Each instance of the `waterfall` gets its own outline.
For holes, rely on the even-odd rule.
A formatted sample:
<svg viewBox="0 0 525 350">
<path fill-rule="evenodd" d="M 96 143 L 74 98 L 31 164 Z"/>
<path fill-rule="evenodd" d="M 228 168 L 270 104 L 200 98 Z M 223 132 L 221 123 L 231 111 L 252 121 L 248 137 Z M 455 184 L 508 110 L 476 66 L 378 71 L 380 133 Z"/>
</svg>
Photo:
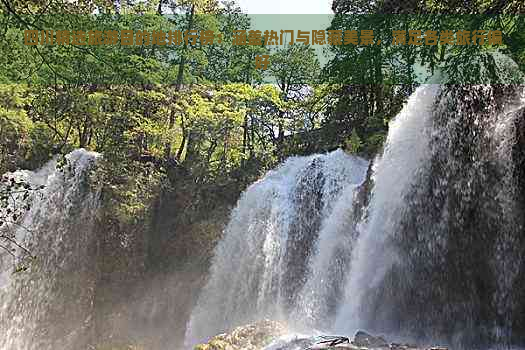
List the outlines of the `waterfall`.
<svg viewBox="0 0 525 350">
<path fill-rule="evenodd" d="M 437 100 L 433 110 L 428 156 L 425 162 L 426 174 L 414 178 L 414 183 L 404 195 L 404 214 L 396 218 L 395 229 L 389 233 L 389 249 L 396 252 L 400 258 L 389 269 L 380 285 L 368 292 L 367 301 L 360 305 L 364 308 L 360 327 L 372 327 L 397 333 L 408 332 L 419 338 L 444 340 L 456 348 L 466 345 L 481 349 L 492 343 L 505 344 L 519 340 L 512 337 L 512 328 L 520 329 L 516 312 L 524 307 L 516 298 L 524 286 L 517 280 L 523 265 L 523 200 L 519 195 L 519 170 L 523 165 L 515 151 L 517 130 L 516 125 L 524 117 L 523 87 L 509 85 L 447 86 Z"/>
<path fill-rule="evenodd" d="M 388 237 L 396 232 L 397 219 L 403 216 L 406 205 L 404 195 L 413 185 L 415 180 L 428 172 L 426 164 L 429 154 L 430 123 L 435 100 L 440 88 L 436 85 L 427 85 L 420 88 L 412 95 L 404 108 L 391 124 L 383 153 L 374 163 L 372 180 L 374 184 L 366 217 L 358 224 L 359 236 L 352 254 L 351 265 L 348 272 L 348 280 L 345 289 L 345 298 L 338 312 L 335 324 L 335 329 L 341 331 L 353 331 L 363 326 L 360 319 L 364 310 L 360 310 L 365 295 L 375 288 L 382 280 L 385 274 L 398 258 L 393 250 L 388 249 Z"/>
<path fill-rule="evenodd" d="M 347 200 L 364 180 L 368 166 L 365 160 L 347 155 L 341 149 L 329 154 L 290 158 L 282 165 L 248 188 L 242 195 L 224 232 L 224 236 L 216 249 L 209 278 L 189 321 L 186 342 L 188 346 L 233 326 L 266 317 L 292 322 L 289 315 L 298 308 L 297 295 L 308 281 L 312 264 L 323 249 L 335 250 L 325 246 L 333 243 L 339 235 L 333 227 L 334 220 L 342 219 L 346 208 L 353 203 Z M 329 286 L 341 281 L 325 281 Z M 326 291 L 319 289 L 319 295 L 326 295 Z M 323 243 L 326 239 L 332 243 Z"/>
<path fill-rule="evenodd" d="M 524 184 L 525 104 L 523 85 L 430 85 L 420 86 L 390 125 L 383 152 L 377 156 L 370 172 L 366 161 L 336 152 L 330 154 L 290 159 L 247 189 L 240 199 L 215 253 L 207 285 L 202 292 L 188 324 L 186 342 L 188 346 L 237 325 L 264 318 L 283 320 L 292 330 L 314 334 L 319 330 L 349 335 L 359 329 L 386 333 L 409 340 L 450 344 L 454 348 L 480 349 L 511 344 L 525 345 L 525 287 L 523 281 L 525 277 L 525 188 Z"/>
<path fill-rule="evenodd" d="M 59 349 L 68 350 L 81 348 L 81 344 L 85 344 L 90 331 L 97 263 L 96 238 L 93 230 L 95 214 L 99 205 L 98 194 L 89 184 L 89 173 L 100 155 L 82 150 L 77 150 L 66 156 L 65 162 L 54 160 L 38 171 L 19 171 L 8 176 L 27 182 L 34 187 L 44 186 L 42 190 L 34 193 L 26 200 L 32 207 L 13 225 L 4 229 L 16 237 L 17 243 L 26 248 L 35 259 L 25 263 L 29 264 L 26 271 L 13 273 L 13 265 L 18 261 L 6 253 L 0 253 L 1 276 L 0 281 L 0 349 L 4 350 Z M 20 249 L 14 248 L 18 257 L 22 256 Z"/>
<path fill-rule="evenodd" d="M 519 187 L 524 161 L 518 159 L 517 142 L 518 126 L 524 119 L 525 104 L 522 86 L 451 86 L 439 87 L 428 85 L 418 89 L 391 125 L 383 153 L 374 163 L 371 198 L 364 217 L 358 225 L 358 238 L 355 243 L 345 288 L 346 295 L 339 305 L 333 331 L 351 333 L 359 329 L 388 333 L 426 342 L 444 342 L 455 348 L 483 348 L 521 342 L 514 334 L 521 334 L 523 329 L 512 332 L 518 318 L 516 311 L 524 308 L 518 296 L 524 291 L 518 276 L 523 276 L 524 209 Z"/>
</svg>

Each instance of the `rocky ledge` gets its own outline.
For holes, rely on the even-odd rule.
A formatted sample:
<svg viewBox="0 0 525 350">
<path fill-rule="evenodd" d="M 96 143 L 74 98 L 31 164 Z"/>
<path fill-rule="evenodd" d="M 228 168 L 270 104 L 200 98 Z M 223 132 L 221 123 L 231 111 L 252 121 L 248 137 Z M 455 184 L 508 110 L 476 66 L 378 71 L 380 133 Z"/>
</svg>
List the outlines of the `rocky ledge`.
<svg viewBox="0 0 525 350">
<path fill-rule="evenodd" d="M 289 333 L 286 327 L 279 322 L 266 320 L 235 328 L 232 332 L 218 335 L 214 337 L 207 343 L 196 346 L 194 350 L 313 350 L 330 349 L 369 350 L 449 350 L 444 347 L 420 347 L 416 345 L 388 342 L 384 337 L 372 335 L 362 331 L 358 331 L 352 340 L 343 336 L 316 336 L 312 337 L 296 336 L 284 336 Z"/>
</svg>

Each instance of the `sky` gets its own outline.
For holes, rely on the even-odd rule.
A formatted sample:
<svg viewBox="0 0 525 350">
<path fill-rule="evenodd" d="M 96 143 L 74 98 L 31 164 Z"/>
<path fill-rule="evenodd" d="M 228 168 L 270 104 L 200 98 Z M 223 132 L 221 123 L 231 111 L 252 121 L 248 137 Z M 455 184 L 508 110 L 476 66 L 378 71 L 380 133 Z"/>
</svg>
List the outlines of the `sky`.
<svg viewBox="0 0 525 350">
<path fill-rule="evenodd" d="M 264 31 L 267 30 L 274 30 L 278 32 L 282 29 L 285 30 L 301 30 L 306 31 L 327 29 L 330 25 L 333 14 L 331 7 L 333 0 L 236 0 L 243 12 L 250 15 L 267 14 L 284 14 L 311 15 L 309 16 L 250 16 L 251 26 L 252 29 Z M 327 59 L 323 52 L 325 45 L 317 45 L 314 47 L 321 64 L 323 66 Z"/>
<path fill-rule="evenodd" d="M 332 0 L 238 0 L 240 6 L 243 12 L 250 14 L 332 14 L 331 7 Z"/>
</svg>

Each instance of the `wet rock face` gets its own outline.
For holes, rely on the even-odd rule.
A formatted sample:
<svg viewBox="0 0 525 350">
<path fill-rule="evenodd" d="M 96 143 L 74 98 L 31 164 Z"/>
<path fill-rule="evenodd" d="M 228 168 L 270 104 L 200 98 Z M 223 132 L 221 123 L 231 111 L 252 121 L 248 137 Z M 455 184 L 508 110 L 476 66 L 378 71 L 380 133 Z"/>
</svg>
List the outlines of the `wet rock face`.
<svg viewBox="0 0 525 350">
<path fill-rule="evenodd" d="M 296 192 L 293 199 L 294 204 L 297 208 L 297 213 L 292 222 L 287 243 L 287 253 L 284 258 L 285 262 L 286 270 L 284 274 L 284 280 L 288 281 L 283 286 L 282 293 L 287 300 L 288 308 L 294 305 L 297 294 L 305 282 L 305 277 L 308 272 L 308 262 L 313 250 L 312 242 L 317 240 L 322 219 L 323 195 L 323 188 L 325 180 L 323 173 L 323 161 L 320 159 L 315 159 L 305 170 L 301 176 L 298 183 Z"/>
</svg>

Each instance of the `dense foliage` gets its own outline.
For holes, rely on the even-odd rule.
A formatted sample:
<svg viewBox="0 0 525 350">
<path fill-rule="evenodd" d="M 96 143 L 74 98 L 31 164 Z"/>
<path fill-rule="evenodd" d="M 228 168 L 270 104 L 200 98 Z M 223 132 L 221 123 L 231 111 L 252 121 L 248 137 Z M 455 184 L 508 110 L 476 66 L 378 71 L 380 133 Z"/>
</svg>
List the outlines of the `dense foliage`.
<svg viewBox="0 0 525 350">
<path fill-rule="evenodd" d="M 496 62 L 486 54 L 492 48 L 473 46 L 409 46 L 375 45 L 364 47 L 351 45 L 331 46 L 331 61 L 322 70 L 313 48 L 301 44 L 275 47 L 233 45 L 234 30 L 250 28 L 250 20 L 234 2 L 210 0 L 93 1 L 87 0 L 70 1 L 54 0 L 47 4 L 36 1 L 2 0 L 0 23 L 2 39 L 0 45 L 0 174 L 22 168 L 37 168 L 53 157 L 67 153 L 76 148 L 87 148 L 104 154 L 103 181 L 112 203 L 121 203 L 123 217 L 135 218 L 153 196 L 152 189 L 186 187 L 192 194 L 191 203 L 208 203 L 198 210 L 206 210 L 211 202 L 196 199 L 219 193 L 216 203 L 234 201 L 240 191 L 251 181 L 289 155 L 325 151 L 341 147 L 350 152 L 372 156 L 382 145 L 390 119 L 397 114 L 414 88 L 415 67 L 420 64 L 430 76 L 439 67 L 452 77 L 480 74 L 479 66 L 469 64 L 476 55 L 487 68 L 483 74 L 497 76 Z M 524 11 L 521 2 L 471 1 L 458 12 L 456 3 L 444 1 L 402 1 L 368 2 L 337 0 L 333 4 L 335 16 L 329 29 L 373 29 L 379 39 L 391 41 L 392 28 L 451 29 L 472 27 L 505 29 L 503 53 L 513 58 L 523 70 L 525 63 L 524 16 L 507 16 Z M 23 29 L 112 29 L 128 29 L 154 31 L 211 29 L 225 37 L 221 44 L 205 45 L 79 46 L 23 46 Z M 258 54 L 269 54 L 271 63 L 267 71 L 255 70 L 254 57 Z M 464 16 L 465 13 L 480 13 L 486 16 Z M 502 12 L 506 17 L 490 16 Z"/>
</svg>

